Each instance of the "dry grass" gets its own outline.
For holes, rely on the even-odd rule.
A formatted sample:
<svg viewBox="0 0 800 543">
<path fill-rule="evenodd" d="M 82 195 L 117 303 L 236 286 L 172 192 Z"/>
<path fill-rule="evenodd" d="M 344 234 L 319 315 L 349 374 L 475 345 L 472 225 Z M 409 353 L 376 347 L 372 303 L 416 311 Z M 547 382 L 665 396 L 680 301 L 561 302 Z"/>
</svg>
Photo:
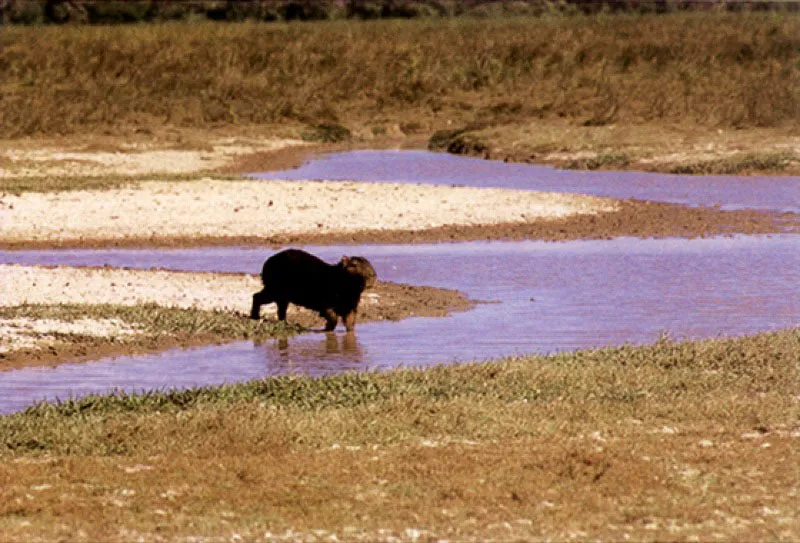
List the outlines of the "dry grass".
<svg viewBox="0 0 800 543">
<path fill-rule="evenodd" d="M 795 70 L 800 17 L 787 13 L 749 14 L 684 13 L 665 16 L 631 15 L 470 20 L 339 22 L 299 24 L 184 24 L 113 27 L 6 28 L 0 36 L 0 120 L 7 136 L 95 131 L 104 127 L 127 128 L 168 125 L 204 127 L 290 122 L 311 124 L 362 121 L 431 127 L 447 120 L 495 124 L 529 119 L 566 117 L 593 126 L 616 122 L 680 120 L 710 126 L 770 126 L 797 122 L 798 95 Z"/>
<path fill-rule="evenodd" d="M 332 533 L 345 540 L 486 540 L 596 538 L 618 540 L 759 539 L 794 540 L 800 533 L 797 510 L 799 410 L 796 386 L 800 377 L 800 333 L 797 329 L 747 338 L 678 344 L 665 339 L 650 347 L 624 347 L 545 357 L 517 358 L 499 362 L 377 374 L 350 374 L 317 380 L 287 376 L 241 385 L 138 396 L 97 397 L 0 418 L 0 493 L 0 539 L 74 539 L 77 528 L 90 540 L 180 539 L 327 540 Z"/>
</svg>

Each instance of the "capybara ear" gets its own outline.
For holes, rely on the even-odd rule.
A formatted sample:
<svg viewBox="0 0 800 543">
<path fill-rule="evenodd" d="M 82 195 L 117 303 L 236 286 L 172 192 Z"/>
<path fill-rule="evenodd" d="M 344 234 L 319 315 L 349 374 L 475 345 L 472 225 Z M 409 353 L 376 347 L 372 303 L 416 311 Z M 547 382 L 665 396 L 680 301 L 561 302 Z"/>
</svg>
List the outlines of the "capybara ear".
<svg viewBox="0 0 800 543">
<path fill-rule="evenodd" d="M 350 257 L 346 256 L 342 256 L 341 260 L 341 264 L 344 266 L 346 266 L 348 265 L 350 261 Z"/>
</svg>

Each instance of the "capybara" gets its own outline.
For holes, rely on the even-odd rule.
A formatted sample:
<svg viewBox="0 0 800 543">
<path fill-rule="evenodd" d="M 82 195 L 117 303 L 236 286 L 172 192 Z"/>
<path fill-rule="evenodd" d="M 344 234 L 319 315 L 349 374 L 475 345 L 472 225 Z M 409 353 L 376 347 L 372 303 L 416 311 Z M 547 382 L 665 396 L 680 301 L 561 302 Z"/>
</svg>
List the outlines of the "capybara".
<svg viewBox="0 0 800 543">
<path fill-rule="evenodd" d="M 260 319 L 260 307 L 265 304 L 276 302 L 278 309 L 278 319 L 285 322 L 288 304 L 292 303 L 318 312 L 326 321 L 325 331 L 334 330 L 341 316 L 347 331 L 353 330 L 356 320 L 356 315 L 362 292 L 376 283 L 376 271 L 366 258 L 358 256 L 350 257 L 344 256 L 337 264 L 331 265 L 313 255 L 299 249 L 287 249 L 268 258 L 264 264 L 261 275 L 264 288 L 253 295 L 251 319 Z"/>
</svg>

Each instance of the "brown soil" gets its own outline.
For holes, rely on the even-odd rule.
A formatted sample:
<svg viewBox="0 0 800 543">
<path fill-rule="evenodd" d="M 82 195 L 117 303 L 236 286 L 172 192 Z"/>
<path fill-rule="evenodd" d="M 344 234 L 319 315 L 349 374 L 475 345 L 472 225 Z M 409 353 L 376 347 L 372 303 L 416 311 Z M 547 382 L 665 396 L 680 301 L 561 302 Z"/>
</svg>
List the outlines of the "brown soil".
<svg viewBox="0 0 800 543">
<path fill-rule="evenodd" d="M 564 241 L 582 239 L 607 239 L 624 236 L 643 238 L 676 237 L 692 238 L 716 235 L 747 234 L 800 233 L 800 215 L 789 213 L 774 213 L 750 210 L 736 211 L 722 211 L 712 208 L 691 208 L 678 205 L 639 201 L 622 201 L 618 211 L 600 212 L 595 215 L 576 215 L 563 218 L 524 223 L 511 223 L 485 226 L 455 225 L 415 231 L 385 231 L 375 230 L 341 234 L 290 236 L 266 240 L 273 245 L 302 244 L 419 243 L 485 240 L 517 240 L 530 239 L 550 241 Z"/>
<path fill-rule="evenodd" d="M 353 232 L 341 232 L 273 235 L 269 236 L 229 236 L 157 237 L 110 239 L 49 240 L 1 242 L 0 248 L 13 250 L 62 248 L 141 247 L 188 247 L 242 245 L 265 245 L 274 247 L 309 244 L 315 245 L 379 243 L 383 244 L 448 242 L 486 240 L 515 240 L 530 239 L 550 241 L 564 241 L 582 239 L 607 239 L 623 236 L 643 238 L 673 237 L 696 238 L 716 235 L 794 233 L 800 233 L 800 214 L 750 210 L 724 211 L 714 208 L 695 208 L 672 204 L 631 200 L 621 202 L 617 211 L 601 212 L 594 215 L 580 215 L 522 223 L 512 223 L 489 225 L 453 225 L 417 230 L 365 230 Z"/>
<path fill-rule="evenodd" d="M 171 348 L 186 348 L 204 345 L 225 343 L 231 339 L 210 333 L 203 335 L 175 335 L 160 334 L 156 336 L 139 335 L 126 342 L 110 342 L 108 338 L 92 337 L 82 337 L 78 342 L 54 344 L 39 350 L 29 349 L 0 353 L 0 371 L 36 366 L 53 366 L 66 362 L 76 362 L 89 361 L 112 356 L 123 356 L 155 353 Z M 396 321 L 411 317 L 443 317 L 453 312 L 465 311 L 477 303 L 456 290 L 382 282 L 378 282 L 375 287 L 365 292 L 359 307 L 358 322 L 364 322 L 385 320 Z M 310 328 L 312 332 L 321 332 L 324 321 L 316 313 L 292 305 L 287 316 L 288 321 Z M 274 314 L 261 318 L 274 319 Z"/>
</svg>

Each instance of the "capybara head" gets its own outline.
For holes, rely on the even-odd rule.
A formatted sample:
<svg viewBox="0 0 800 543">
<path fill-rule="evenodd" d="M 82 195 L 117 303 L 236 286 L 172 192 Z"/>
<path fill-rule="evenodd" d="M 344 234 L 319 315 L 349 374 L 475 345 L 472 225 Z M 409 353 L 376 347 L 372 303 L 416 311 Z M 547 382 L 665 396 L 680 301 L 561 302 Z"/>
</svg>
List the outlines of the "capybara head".
<svg viewBox="0 0 800 543">
<path fill-rule="evenodd" d="M 366 258 L 358 256 L 349 257 L 344 255 L 339 263 L 345 271 L 349 274 L 361 277 L 364 279 L 365 288 L 371 288 L 375 284 L 377 275 L 372 265 Z"/>
</svg>

